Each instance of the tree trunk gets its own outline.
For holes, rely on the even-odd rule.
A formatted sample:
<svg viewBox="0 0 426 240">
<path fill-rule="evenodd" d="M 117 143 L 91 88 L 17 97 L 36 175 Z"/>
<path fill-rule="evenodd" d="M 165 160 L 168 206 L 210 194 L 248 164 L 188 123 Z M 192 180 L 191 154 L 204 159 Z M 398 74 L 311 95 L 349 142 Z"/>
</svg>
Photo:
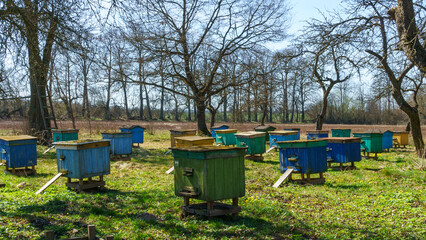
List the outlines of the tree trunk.
<svg viewBox="0 0 426 240">
<path fill-rule="evenodd" d="M 29 61 L 29 67 L 30 89 L 31 94 L 29 112 L 29 125 L 31 134 L 37 136 L 41 144 L 49 144 L 51 139 L 51 126 L 47 104 L 47 96 L 46 92 L 47 80 L 47 75 L 51 58 L 52 47 L 57 25 L 54 21 L 51 21 L 51 25 L 49 31 L 43 51 L 43 58 L 40 57 L 40 50 L 39 48 L 40 44 L 38 36 L 38 27 L 32 22 L 26 22 L 25 29 Z M 31 13 L 27 13 L 31 15 L 26 17 L 34 17 Z"/>
<path fill-rule="evenodd" d="M 152 113 L 150 105 L 150 101 L 147 88 L 145 84 L 144 86 L 145 90 L 145 96 L 146 94 L 145 100 L 146 98 L 146 103 L 148 114 L 149 119 L 151 120 L 153 119 L 152 117 Z"/>
<path fill-rule="evenodd" d="M 209 109 L 211 115 L 210 120 L 211 120 L 210 123 L 210 127 L 213 127 L 215 124 L 215 120 L 217 111 L 213 109 Z"/>
<path fill-rule="evenodd" d="M 226 122 L 228 121 L 227 118 L 227 107 L 228 103 L 226 93 L 224 97 L 225 99 L 223 105 L 223 111 L 224 115 L 223 119 L 225 123 Z"/>
<path fill-rule="evenodd" d="M 195 99 L 196 107 L 197 125 L 199 134 L 204 135 L 211 136 L 211 134 L 208 129 L 206 125 L 206 116 L 205 112 L 206 110 L 206 106 L 205 102 L 202 98 L 198 97 Z"/>
<path fill-rule="evenodd" d="M 187 100 L 188 114 L 188 121 L 192 121 L 191 116 L 191 100 L 189 97 Z"/>
<path fill-rule="evenodd" d="M 324 92 L 323 95 L 323 99 L 322 110 L 320 114 L 318 114 L 316 125 L 316 130 L 322 130 L 325 115 L 326 115 L 328 103 L 327 99 L 328 99 L 329 92 Z"/>
<path fill-rule="evenodd" d="M 417 67 L 420 70 L 423 77 L 426 77 L 426 49 L 424 44 L 423 46 L 420 40 L 422 38 L 422 34 L 419 30 L 416 24 L 415 13 L 413 4 L 413 0 L 398 0 L 398 7 L 392 8 L 389 12 L 391 18 L 395 19 L 399 37 L 399 45 L 403 50 L 405 54 Z"/>
<path fill-rule="evenodd" d="M 142 54 L 141 50 L 138 51 L 139 55 L 138 73 L 139 83 L 139 99 L 140 103 L 139 110 L 139 114 L 140 120 L 143 120 L 144 118 L 144 102 L 143 104 L 144 99 L 143 92 L 143 80 L 144 82 L 143 74 L 144 70 L 143 67 Z"/>
</svg>

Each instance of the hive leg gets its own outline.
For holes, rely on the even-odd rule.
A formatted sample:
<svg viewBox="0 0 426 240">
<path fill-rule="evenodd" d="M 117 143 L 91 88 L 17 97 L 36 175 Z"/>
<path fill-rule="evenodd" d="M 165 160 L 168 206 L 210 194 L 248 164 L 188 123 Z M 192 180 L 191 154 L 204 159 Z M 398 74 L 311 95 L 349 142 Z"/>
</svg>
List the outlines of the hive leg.
<svg viewBox="0 0 426 240">
<path fill-rule="evenodd" d="M 68 183 L 71 183 L 71 178 L 68 177 L 67 180 Z"/>
<path fill-rule="evenodd" d="M 238 198 L 232 198 L 232 204 L 234 207 L 238 207 Z M 238 213 L 233 213 L 232 215 L 234 219 L 238 218 Z"/>
<path fill-rule="evenodd" d="M 320 174 L 319 172 L 320 178 L 321 179 L 325 178 L 323 177 L 323 173 L 321 172 Z"/>
<path fill-rule="evenodd" d="M 343 170 L 343 163 L 338 164 L 340 165 L 340 168 L 342 172 Z"/>
<path fill-rule="evenodd" d="M 310 181 L 311 180 L 310 175 L 311 174 L 307 174 L 307 181 Z"/>
</svg>

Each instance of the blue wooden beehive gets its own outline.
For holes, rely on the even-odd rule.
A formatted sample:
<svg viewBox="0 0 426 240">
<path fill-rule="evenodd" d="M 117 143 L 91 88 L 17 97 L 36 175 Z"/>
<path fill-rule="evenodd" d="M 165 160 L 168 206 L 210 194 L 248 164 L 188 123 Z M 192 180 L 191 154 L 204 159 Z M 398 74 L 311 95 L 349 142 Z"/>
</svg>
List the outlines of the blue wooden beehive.
<svg viewBox="0 0 426 240">
<path fill-rule="evenodd" d="M 298 140 L 296 141 L 285 141 L 276 143 L 278 144 L 280 159 L 280 170 L 283 174 L 289 167 L 295 170 L 293 171 L 305 174 L 321 173 L 327 171 L 327 161 L 326 156 L 327 140 Z"/>
<path fill-rule="evenodd" d="M 110 159 L 109 155 L 110 149 L 110 140 L 78 140 L 74 141 L 55 142 L 55 144 L 57 155 L 58 172 L 62 172 L 64 177 L 80 179 L 106 175 L 110 174 Z"/>
<path fill-rule="evenodd" d="M 210 128 L 212 136 L 212 137 L 216 139 L 216 135 L 215 130 L 220 130 L 227 129 L 230 127 L 226 125 L 222 125 L 220 126 L 214 126 L 211 128 Z"/>
<path fill-rule="evenodd" d="M 298 132 L 296 131 L 270 131 L 269 134 L 269 139 L 270 147 L 275 147 L 277 146 L 277 142 L 282 141 L 291 141 L 298 140 Z"/>
<path fill-rule="evenodd" d="M 393 132 L 388 130 L 383 132 L 382 143 L 382 149 L 384 150 L 389 149 L 393 147 Z"/>
<path fill-rule="evenodd" d="M 297 135 L 297 139 L 295 140 L 300 140 L 300 130 L 301 132 L 300 128 L 286 128 L 283 130 L 288 131 L 297 131 L 298 132 Z"/>
<path fill-rule="evenodd" d="M 102 133 L 102 138 L 107 140 L 111 140 L 111 153 L 115 155 L 127 155 L 132 153 L 132 133 L 130 132 L 115 132 L 113 133 Z"/>
<path fill-rule="evenodd" d="M 121 133 L 122 132 L 131 132 L 132 134 L 132 143 L 143 143 L 144 141 L 144 132 L 145 128 L 142 127 L 137 125 L 125 125 L 120 128 Z"/>
<path fill-rule="evenodd" d="M 28 167 L 32 167 L 37 165 L 37 155 L 36 148 L 37 138 L 32 136 L 24 135 L 19 135 L 15 136 L 1 136 L 0 139 L 1 157 L 1 161 L 6 164 L 6 169 L 24 168 Z"/>
<path fill-rule="evenodd" d="M 361 161 L 361 152 L 360 148 L 361 138 L 341 137 L 335 138 L 327 138 L 329 150 L 327 154 L 328 158 L 332 160 L 332 162 L 339 163 L 348 163 L 357 162 Z"/>
<path fill-rule="evenodd" d="M 328 138 L 329 131 L 325 130 L 316 130 L 312 131 L 307 131 L 307 140 L 311 140 L 323 138 Z"/>
</svg>

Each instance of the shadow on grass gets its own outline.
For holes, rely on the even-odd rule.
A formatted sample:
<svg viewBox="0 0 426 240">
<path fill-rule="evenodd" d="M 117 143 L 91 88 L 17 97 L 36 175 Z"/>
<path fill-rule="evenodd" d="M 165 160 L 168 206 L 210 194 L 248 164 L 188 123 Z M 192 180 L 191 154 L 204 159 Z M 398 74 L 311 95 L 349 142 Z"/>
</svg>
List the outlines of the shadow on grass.
<svg viewBox="0 0 426 240">
<path fill-rule="evenodd" d="M 58 197 L 42 204 L 32 204 L 18 208 L 13 215 L 19 218 L 25 218 L 35 228 L 41 231 L 52 229 L 60 236 L 75 228 L 82 229 L 86 224 L 83 219 L 87 219 L 94 215 L 102 219 L 110 219 L 114 222 L 120 222 L 130 218 L 134 226 L 138 226 L 138 229 L 153 228 L 168 232 L 172 236 L 183 236 L 187 238 L 203 236 L 210 238 L 263 238 L 267 236 L 274 238 L 283 238 L 287 235 L 299 235 L 305 238 L 310 238 L 305 232 L 311 232 L 310 228 L 301 222 L 294 223 L 295 217 L 286 211 L 286 216 L 278 225 L 259 216 L 253 216 L 248 213 L 244 214 L 234 221 L 231 216 L 226 216 L 209 219 L 198 217 L 183 218 L 191 221 L 191 226 L 180 224 L 180 212 L 176 203 L 177 198 L 170 190 L 158 191 L 146 191 L 136 192 L 105 189 L 101 191 L 96 191 L 78 194 L 78 198 L 71 203 Z M 148 212 L 152 210 L 156 211 L 159 202 L 171 204 L 169 210 L 164 210 L 165 215 L 157 216 Z M 76 222 L 65 216 L 69 213 L 73 216 L 78 216 L 80 220 Z M 134 207 L 132 212 L 126 212 L 130 205 Z"/>
<path fill-rule="evenodd" d="M 142 163 L 148 163 L 162 165 L 167 165 L 167 166 L 171 164 L 173 157 L 171 153 L 170 153 L 166 155 L 165 154 L 167 151 L 167 149 L 142 149 L 144 150 L 137 151 L 132 154 L 132 158 L 133 158 L 135 162 Z"/>
<path fill-rule="evenodd" d="M 367 188 L 369 187 L 368 184 L 364 184 L 358 185 L 360 184 L 355 185 L 353 184 L 335 183 L 326 182 L 325 185 L 326 186 L 331 188 L 340 189 L 358 190 L 359 189 Z"/>
</svg>

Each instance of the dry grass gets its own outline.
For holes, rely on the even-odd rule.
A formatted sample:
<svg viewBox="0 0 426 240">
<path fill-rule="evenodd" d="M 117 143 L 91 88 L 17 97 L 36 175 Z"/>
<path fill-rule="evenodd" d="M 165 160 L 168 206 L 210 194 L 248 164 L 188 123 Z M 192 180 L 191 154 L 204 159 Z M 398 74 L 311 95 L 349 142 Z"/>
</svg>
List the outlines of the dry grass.
<svg viewBox="0 0 426 240">
<path fill-rule="evenodd" d="M 99 134 L 104 131 L 113 129 L 117 129 L 124 125 L 140 125 L 146 128 L 146 131 L 151 134 L 155 134 L 155 130 L 186 129 L 197 129 L 197 122 L 171 122 L 149 121 L 91 121 L 92 129 L 92 134 Z M 405 125 L 363 125 L 341 124 L 324 124 L 323 130 L 330 130 L 334 128 L 351 128 L 353 132 L 362 131 L 371 129 L 384 130 L 405 131 Z M 28 128 L 25 120 L 0 120 L 0 130 L 8 130 L 15 131 L 16 134 L 22 133 Z M 273 123 L 271 124 L 267 123 L 267 125 L 271 125 L 279 129 L 290 128 L 294 127 L 301 128 L 302 133 L 308 130 L 312 130 L 315 128 L 315 124 L 293 124 Z M 244 131 L 253 130 L 254 127 L 259 125 L 259 123 L 224 123 L 220 122 L 215 124 L 218 125 L 226 124 L 232 128 Z M 84 132 L 89 132 L 89 125 L 87 121 L 76 121 L 76 127 Z M 68 128 L 72 128 L 72 121 L 58 121 L 58 127 L 63 129 Z M 426 135 L 426 126 L 422 126 L 422 131 L 423 135 Z"/>
</svg>

